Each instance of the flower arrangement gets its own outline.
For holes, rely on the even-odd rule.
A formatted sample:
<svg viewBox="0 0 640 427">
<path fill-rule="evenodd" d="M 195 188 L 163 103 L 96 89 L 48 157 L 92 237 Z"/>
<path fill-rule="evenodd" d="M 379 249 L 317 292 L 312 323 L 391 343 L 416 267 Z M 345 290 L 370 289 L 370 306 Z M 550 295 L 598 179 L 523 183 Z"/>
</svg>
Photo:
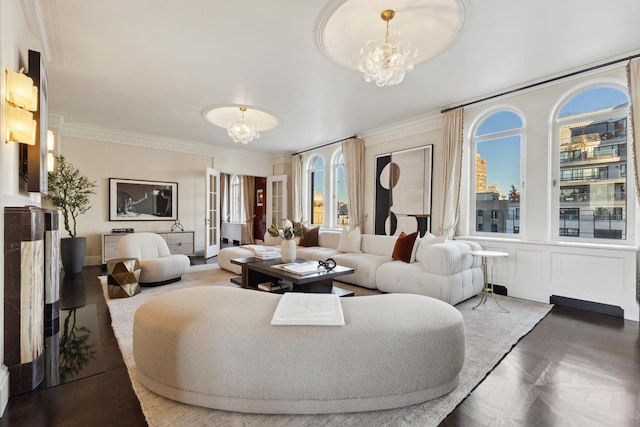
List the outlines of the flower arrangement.
<svg viewBox="0 0 640 427">
<path fill-rule="evenodd" d="M 284 225 L 280 230 L 276 224 L 272 224 L 267 231 L 271 237 L 280 237 L 284 240 L 289 240 L 302 237 L 303 233 L 303 227 L 301 222 L 293 222 L 288 219 L 284 220 Z"/>
</svg>

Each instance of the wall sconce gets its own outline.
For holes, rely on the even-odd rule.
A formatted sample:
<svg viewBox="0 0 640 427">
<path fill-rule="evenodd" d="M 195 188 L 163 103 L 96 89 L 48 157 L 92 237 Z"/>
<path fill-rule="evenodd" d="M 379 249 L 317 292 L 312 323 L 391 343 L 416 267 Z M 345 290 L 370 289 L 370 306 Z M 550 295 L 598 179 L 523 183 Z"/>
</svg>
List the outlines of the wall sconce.
<svg viewBox="0 0 640 427">
<path fill-rule="evenodd" d="M 35 145 L 36 129 L 36 123 L 31 112 L 18 107 L 13 106 L 7 102 L 5 105 L 5 125 L 6 131 L 5 142 L 8 143 L 10 141 L 22 143 L 30 145 Z"/>
<path fill-rule="evenodd" d="M 36 133 L 37 126 L 31 111 L 37 111 L 38 107 L 38 88 L 33 84 L 33 80 L 22 73 L 23 69 L 18 73 L 12 71 L 7 68 L 5 111 L 5 127 L 6 131 L 5 142 L 13 141 L 30 145 L 35 145 Z"/>
</svg>

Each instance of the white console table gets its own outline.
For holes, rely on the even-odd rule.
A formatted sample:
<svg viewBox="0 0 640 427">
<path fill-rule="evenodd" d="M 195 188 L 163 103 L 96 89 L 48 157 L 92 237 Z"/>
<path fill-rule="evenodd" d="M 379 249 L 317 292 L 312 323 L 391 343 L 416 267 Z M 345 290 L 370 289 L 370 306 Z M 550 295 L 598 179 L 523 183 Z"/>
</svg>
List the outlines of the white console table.
<svg viewBox="0 0 640 427">
<path fill-rule="evenodd" d="M 177 231 L 175 232 L 170 232 L 154 233 L 159 235 L 167 242 L 169 249 L 172 254 L 182 254 L 190 256 L 195 254 L 194 239 L 194 231 Z M 129 233 L 109 233 L 102 235 L 102 263 L 105 264 L 107 260 L 112 259 L 117 257 L 117 246 L 120 238 Z"/>
</svg>

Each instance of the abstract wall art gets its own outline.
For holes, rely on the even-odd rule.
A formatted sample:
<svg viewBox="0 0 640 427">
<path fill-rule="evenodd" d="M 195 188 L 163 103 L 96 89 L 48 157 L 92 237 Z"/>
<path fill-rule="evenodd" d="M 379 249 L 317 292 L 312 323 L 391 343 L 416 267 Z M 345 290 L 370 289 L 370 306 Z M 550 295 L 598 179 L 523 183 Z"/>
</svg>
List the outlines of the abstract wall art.
<svg viewBox="0 0 640 427">
<path fill-rule="evenodd" d="M 380 155 L 375 157 L 375 200 L 374 233 L 380 235 L 398 235 L 402 232 L 409 233 L 419 230 L 422 237 L 430 228 L 430 223 L 432 192 L 433 145 L 419 147 Z"/>
</svg>

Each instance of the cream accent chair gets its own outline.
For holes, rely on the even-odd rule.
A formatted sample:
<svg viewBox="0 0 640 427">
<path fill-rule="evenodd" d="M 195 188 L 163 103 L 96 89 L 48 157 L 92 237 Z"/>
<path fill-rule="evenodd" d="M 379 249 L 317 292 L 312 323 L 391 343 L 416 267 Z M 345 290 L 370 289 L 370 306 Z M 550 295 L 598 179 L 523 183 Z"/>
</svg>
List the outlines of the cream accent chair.
<svg viewBox="0 0 640 427">
<path fill-rule="evenodd" d="M 117 258 L 138 258 L 141 271 L 139 283 L 142 286 L 155 286 L 167 284 L 181 280 L 182 275 L 188 271 L 190 264 L 190 260 L 186 255 L 180 254 L 171 254 L 167 244 L 163 238 L 156 233 L 132 233 L 124 236 L 119 240 L 117 248 Z"/>
</svg>

